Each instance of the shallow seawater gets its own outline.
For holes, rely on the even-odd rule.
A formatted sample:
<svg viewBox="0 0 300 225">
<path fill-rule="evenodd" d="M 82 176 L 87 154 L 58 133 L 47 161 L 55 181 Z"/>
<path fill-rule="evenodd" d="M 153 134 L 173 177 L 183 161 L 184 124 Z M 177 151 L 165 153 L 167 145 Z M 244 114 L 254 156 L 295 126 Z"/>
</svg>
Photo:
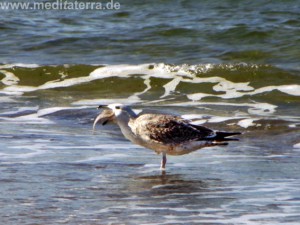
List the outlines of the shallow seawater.
<svg viewBox="0 0 300 225">
<path fill-rule="evenodd" d="M 186 0 L 154 2 L 123 0 L 119 11 L 67 10 L 0 10 L 0 50 L 0 223 L 9 225 L 24 224 L 244 224 L 300 224 L 300 120 L 299 31 L 299 0 L 238 2 L 230 0 L 218 1 L 204 1 Z M 117 102 L 130 104 L 135 110 L 145 112 L 160 112 L 180 115 L 196 124 L 201 124 L 217 130 L 241 131 L 240 142 L 232 142 L 228 146 L 208 148 L 186 155 L 168 157 L 167 170 L 164 174 L 159 169 L 161 156 L 127 141 L 115 125 L 97 126 L 96 131 L 92 131 L 93 121 L 98 114 L 97 105 Z"/>
<path fill-rule="evenodd" d="M 0 184 L 1 221 L 10 224 L 26 223 L 31 224 L 214 224 L 297 224 L 299 220 L 300 154 L 299 80 L 297 74 L 271 66 L 240 64 L 172 65 L 160 64 L 90 66 L 86 65 L 61 66 L 3 65 L 2 74 L 0 125 L 0 167 L 1 173 Z M 197 124 L 202 124 L 219 130 L 242 131 L 241 140 L 224 147 L 206 148 L 188 155 L 168 157 L 167 172 L 163 173 L 159 170 L 160 156 L 151 151 L 134 145 L 124 139 L 116 125 L 96 126 L 96 132 L 92 130 L 93 119 L 98 115 L 97 104 L 120 102 L 131 104 L 137 110 L 171 113 L 181 115 Z M 277 79 L 268 79 L 270 74 Z"/>
</svg>

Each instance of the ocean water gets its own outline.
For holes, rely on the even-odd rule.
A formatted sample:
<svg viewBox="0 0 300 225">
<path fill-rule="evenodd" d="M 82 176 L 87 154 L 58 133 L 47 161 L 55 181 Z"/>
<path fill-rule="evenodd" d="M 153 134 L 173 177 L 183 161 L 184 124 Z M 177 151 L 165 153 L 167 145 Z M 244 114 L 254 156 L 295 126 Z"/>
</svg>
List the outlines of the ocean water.
<svg viewBox="0 0 300 225">
<path fill-rule="evenodd" d="M 48 11 L 22 10 L 2 10 L 0 26 L 0 193 L 0 224 L 300 224 L 300 69 L 299 64 L 300 54 L 300 1 L 194 1 L 190 0 L 149 2 L 128 0 L 120 2 L 121 10 L 52 10 Z M 243 132 L 239 142 L 234 142 L 225 147 L 206 148 L 187 155 L 168 157 L 167 172 L 162 174 L 159 169 L 161 156 L 125 140 L 116 125 L 98 126 L 92 131 L 93 120 L 98 114 L 97 105 L 115 102 L 131 104 L 134 109 L 177 114 L 214 129 Z"/>
</svg>

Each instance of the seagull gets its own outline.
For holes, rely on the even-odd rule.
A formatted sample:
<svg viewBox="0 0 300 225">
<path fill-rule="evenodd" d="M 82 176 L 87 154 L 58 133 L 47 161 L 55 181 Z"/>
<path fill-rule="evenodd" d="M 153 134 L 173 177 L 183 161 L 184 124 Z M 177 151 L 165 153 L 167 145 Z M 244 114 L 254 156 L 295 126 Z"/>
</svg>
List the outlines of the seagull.
<svg viewBox="0 0 300 225">
<path fill-rule="evenodd" d="M 221 145 L 228 145 L 227 141 L 236 141 L 239 139 L 231 138 L 226 138 L 228 137 L 241 134 L 240 132 L 225 132 L 212 130 L 203 126 L 195 125 L 189 121 L 177 116 L 161 114 L 145 114 L 137 115 L 129 106 L 121 104 L 110 104 L 108 105 L 101 105 L 97 108 L 102 108 L 104 109 L 96 118 L 93 125 L 94 130 L 97 123 L 104 125 L 109 122 L 113 122 L 117 123 L 125 137 L 133 143 L 155 151 L 158 154 L 162 154 L 161 166 L 161 170 L 165 170 L 167 159 L 166 155 L 180 155 L 187 154 L 202 148 Z"/>
</svg>

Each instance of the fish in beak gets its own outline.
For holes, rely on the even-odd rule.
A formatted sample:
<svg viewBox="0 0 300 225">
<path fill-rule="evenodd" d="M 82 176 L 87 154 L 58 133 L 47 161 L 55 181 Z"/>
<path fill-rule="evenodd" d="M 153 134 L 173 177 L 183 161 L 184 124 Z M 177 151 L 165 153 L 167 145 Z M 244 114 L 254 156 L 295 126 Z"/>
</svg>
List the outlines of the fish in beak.
<svg viewBox="0 0 300 225">
<path fill-rule="evenodd" d="M 99 109 L 104 108 L 102 112 L 97 116 L 93 124 L 93 128 L 95 131 L 95 127 L 97 123 L 101 123 L 103 126 L 109 122 L 115 122 L 115 117 L 114 113 L 111 109 L 107 108 L 106 107 L 106 106 L 101 105 L 97 108 Z"/>
</svg>

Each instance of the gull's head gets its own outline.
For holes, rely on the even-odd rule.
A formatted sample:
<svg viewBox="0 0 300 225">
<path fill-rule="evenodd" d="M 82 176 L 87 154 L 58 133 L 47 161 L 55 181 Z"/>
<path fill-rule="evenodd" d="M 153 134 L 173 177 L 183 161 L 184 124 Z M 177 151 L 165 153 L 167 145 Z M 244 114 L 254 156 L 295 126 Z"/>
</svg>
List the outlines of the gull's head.
<svg viewBox="0 0 300 225">
<path fill-rule="evenodd" d="M 127 105 L 125 105 L 118 103 L 114 103 L 116 104 L 102 105 L 101 105 L 97 108 L 103 108 L 109 110 L 114 114 L 115 118 L 123 118 L 123 119 L 127 117 L 128 118 L 135 118 L 136 116 L 135 112 Z"/>
<path fill-rule="evenodd" d="M 136 115 L 129 106 L 117 103 L 113 104 L 105 105 L 101 105 L 97 108 L 99 109 L 103 109 L 103 110 L 97 117 L 94 122 L 93 128 L 95 129 L 95 127 L 97 123 L 101 123 L 103 125 L 107 124 L 109 122 L 128 121 L 131 118 L 136 118 Z"/>
<path fill-rule="evenodd" d="M 122 117 L 135 118 L 136 116 L 135 112 L 132 110 L 130 106 L 121 104 L 120 103 L 116 103 L 114 104 L 110 104 L 106 106 L 108 109 L 112 110 L 112 111 L 117 118 Z"/>
<path fill-rule="evenodd" d="M 129 107 L 119 103 L 114 103 L 116 104 L 111 104 L 107 105 L 107 108 L 111 109 L 115 116 L 117 117 L 121 115 L 122 113 L 122 112 L 126 111 L 127 107 L 128 109 Z"/>
<path fill-rule="evenodd" d="M 136 115 L 130 107 L 122 104 L 116 103 L 114 104 L 105 105 L 101 105 L 97 108 L 99 109 L 103 108 L 104 109 L 101 114 L 100 113 L 96 119 L 95 119 L 93 127 L 95 128 L 95 125 L 98 123 L 102 123 L 100 124 L 104 125 L 109 122 L 112 121 L 112 122 L 125 121 L 129 120 L 130 118 L 134 118 L 137 116 Z"/>
</svg>

